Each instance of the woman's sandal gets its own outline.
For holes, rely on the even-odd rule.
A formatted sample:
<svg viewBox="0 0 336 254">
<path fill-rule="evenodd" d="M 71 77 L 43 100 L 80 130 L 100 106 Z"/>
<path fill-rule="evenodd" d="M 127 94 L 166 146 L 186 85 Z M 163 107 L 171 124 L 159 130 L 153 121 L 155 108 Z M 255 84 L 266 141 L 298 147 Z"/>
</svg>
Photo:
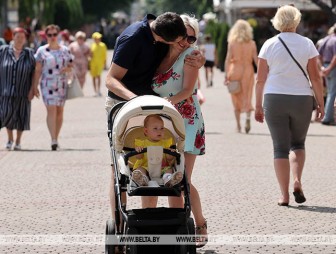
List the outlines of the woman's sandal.
<svg viewBox="0 0 336 254">
<path fill-rule="evenodd" d="M 205 220 L 204 224 L 201 226 L 197 226 L 195 227 L 196 235 L 202 235 L 197 242 L 199 244 L 196 244 L 196 248 L 200 248 L 204 247 L 207 243 L 208 241 L 207 232 L 206 232 L 207 230 L 207 221 Z M 205 230 L 206 233 L 204 233 Z"/>
</svg>

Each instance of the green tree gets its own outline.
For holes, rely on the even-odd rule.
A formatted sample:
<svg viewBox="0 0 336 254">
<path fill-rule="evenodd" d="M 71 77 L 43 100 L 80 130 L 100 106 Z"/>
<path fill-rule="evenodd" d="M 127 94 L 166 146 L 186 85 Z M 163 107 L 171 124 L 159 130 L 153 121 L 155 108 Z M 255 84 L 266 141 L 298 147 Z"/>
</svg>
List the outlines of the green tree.
<svg viewBox="0 0 336 254">
<path fill-rule="evenodd" d="M 19 7 L 19 18 L 22 22 L 27 17 L 37 17 L 41 23 L 45 25 L 55 23 L 63 28 L 73 28 L 81 24 L 83 17 L 83 11 L 81 3 L 81 0 L 21 0 Z"/>
<path fill-rule="evenodd" d="M 207 12 L 212 11 L 213 7 L 212 5 L 214 1 L 210 0 L 191 0 L 187 1 L 175 0 L 146 0 L 146 10 L 148 13 L 152 13 L 156 15 L 158 15 L 164 12 L 169 11 L 175 12 L 181 14 L 185 13 L 190 14 L 194 14 L 197 18 L 201 18 L 203 14 Z"/>
<path fill-rule="evenodd" d="M 114 12 L 115 11 L 122 10 L 128 13 L 130 8 L 130 4 L 135 1 L 133 0 L 118 0 L 120 1 L 112 0 L 82 0 L 81 3 L 82 1 L 83 10 L 85 14 L 85 21 L 86 21 L 90 22 L 99 20 L 101 18 L 110 18 L 110 14 Z"/>
</svg>

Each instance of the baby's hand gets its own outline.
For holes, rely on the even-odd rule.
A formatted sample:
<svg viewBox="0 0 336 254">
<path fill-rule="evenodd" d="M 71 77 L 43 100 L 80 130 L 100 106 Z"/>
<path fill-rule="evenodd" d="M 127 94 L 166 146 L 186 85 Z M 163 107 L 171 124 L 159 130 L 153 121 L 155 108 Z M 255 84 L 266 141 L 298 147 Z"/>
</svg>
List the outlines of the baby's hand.
<svg viewBox="0 0 336 254">
<path fill-rule="evenodd" d="M 170 148 L 168 149 L 172 152 L 176 152 L 176 149 Z"/>
<path fill-rule="evenodd" d="M 143 147 L 135 147 L 135 149 L 137 152 L 141 152 L 143 149 Z"/>
</svg>

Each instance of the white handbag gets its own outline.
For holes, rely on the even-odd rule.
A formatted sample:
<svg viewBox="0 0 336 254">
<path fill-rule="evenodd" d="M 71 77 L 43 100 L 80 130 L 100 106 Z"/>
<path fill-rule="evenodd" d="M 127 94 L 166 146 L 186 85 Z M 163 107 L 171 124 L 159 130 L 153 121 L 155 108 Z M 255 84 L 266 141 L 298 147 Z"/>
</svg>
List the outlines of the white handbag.
<svg viewBox="0 0 336 254">
<path fill-rule="evenodd" d="M 240 81 L 231 81 L 227 83 L 227 86 L 229 93 L 234 94 L 239 93 L 241 89 L 241 86 Z"/>
<path fill-rule="evenodd" d="M 84 96 L 83 92 L 78 79 L 74 71 L 72 71 L 71 76 L 71 77 L 68 81 L 68 85 L 66 94 L 66 98 L 67 100 L 75 98 L 82 97 Z"/>
</svg>

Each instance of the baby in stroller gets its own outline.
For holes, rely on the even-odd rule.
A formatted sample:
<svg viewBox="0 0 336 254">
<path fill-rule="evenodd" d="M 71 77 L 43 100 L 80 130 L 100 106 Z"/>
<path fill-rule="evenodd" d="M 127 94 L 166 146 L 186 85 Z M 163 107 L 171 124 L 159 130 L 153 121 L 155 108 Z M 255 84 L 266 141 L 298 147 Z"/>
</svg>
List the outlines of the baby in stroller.
<svg viewBox="0 0 336 254">
<path fill-rule="evenodd" d="M 178 184 L 182 181 L 183 177 L 183 173 L 179 171 L 174 172 L 173 165 L 174 167 L 175 157 L 168 154 L 163 154 L 162 151 L 158 150 L 162 154 L 156 155 L 154 150 L 150 153 L 155 155 L 148 158 L 147 153 L 144 153 L 136 155 L 137 160 L 136 161 L 133 168 L 132 179 L 138 186 L 148 186 L 149 181 L 148 166 L 148 161 L 155 162 L 155 160 L 161 160 L 156 162 L 161 163 L 161 174 L 164 186 L 167 187 L 172 187 Z M 167 139 L 164 139 L 164 123 L 160 115 L 156 114 L 152 114 L 147 116 L 144 120 L 144 131 L 145 139 L 135 139 L 135 151 L 140 152 L 145 148 L 150 149 L 151 147 L 155 147 L 159 146 L 163 148 L 173 150 L 173 142 L 171 138 Z"/>
</svg>

